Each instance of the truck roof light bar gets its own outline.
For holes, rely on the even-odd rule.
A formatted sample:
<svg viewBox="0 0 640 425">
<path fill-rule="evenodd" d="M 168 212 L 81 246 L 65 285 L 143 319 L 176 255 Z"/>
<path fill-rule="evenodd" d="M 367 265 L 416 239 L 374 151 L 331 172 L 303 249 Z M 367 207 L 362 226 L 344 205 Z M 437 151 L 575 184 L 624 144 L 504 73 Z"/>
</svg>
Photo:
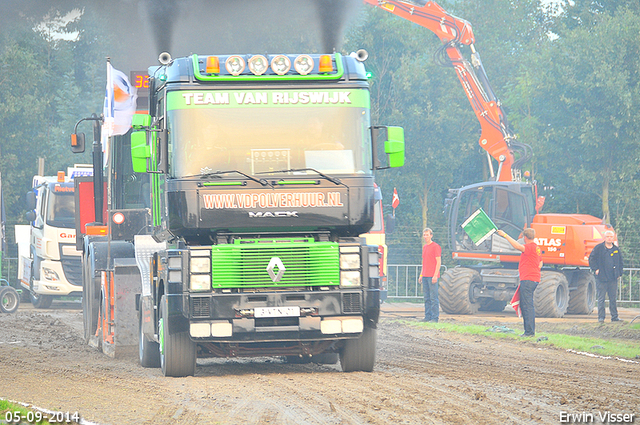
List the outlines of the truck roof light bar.
<svg viewBox="0 0 640 425">
<path fill-rule="evenodd" d="M 287 55 L 283 54 L 269 55 L 228 55 L 204 56 L 192 55 L 194 77 L 201 81 L 254 81 L 259 78 L 261 81 L 306 80 L 310 78 L 317 80 L 336 80 L 343 77 L 345 71 L 342 56 L 338 53 L 332 54 L 313 54 Z M 225 63 L 224 69 L 219 68 L 219 63 Z"/>
</svg>

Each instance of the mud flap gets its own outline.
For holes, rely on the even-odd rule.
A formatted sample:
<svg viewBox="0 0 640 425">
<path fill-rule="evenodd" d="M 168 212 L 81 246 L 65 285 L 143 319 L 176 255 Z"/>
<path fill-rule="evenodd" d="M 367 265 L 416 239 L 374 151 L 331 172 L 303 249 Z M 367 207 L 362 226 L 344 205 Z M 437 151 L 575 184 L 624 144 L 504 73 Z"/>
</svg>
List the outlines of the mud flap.
<svg viewBox="0 0 640 425">
<path fill-rule="evenodd" d="M 103 279 L 103 291 L 104 297 L 101 310 L 102 338 L 102 352 L 113 358 L 119 357 L 121 354 L 130 353 L 138 347 L 138 319 L 136 305 L 136 294 L 141 293 L 141 281 L 139 269 L 134 258 L 119 258 L 114 260 L 114 269 L 112 273 L 106 272 L 106 279 Z"/>
</svg>

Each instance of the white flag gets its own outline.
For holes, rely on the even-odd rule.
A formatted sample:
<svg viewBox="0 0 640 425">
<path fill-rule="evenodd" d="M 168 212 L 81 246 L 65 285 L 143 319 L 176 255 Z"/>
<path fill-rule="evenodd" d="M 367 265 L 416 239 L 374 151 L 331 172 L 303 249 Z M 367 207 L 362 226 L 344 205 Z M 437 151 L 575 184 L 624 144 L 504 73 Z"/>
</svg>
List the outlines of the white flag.
<svg viewBox="0 0 640 425">
<path fill-rule="evenodd" d="M 106 93 L 104 107 L 104 119 L 103 132 L 107 136 L 120 135 L 124 134 L 130 129 L 132 118 L 136 110 L 137 89 L 131 85 L 128 79 L 124 73 L 113 68 L 109 61 L 107 64 L 107 80 Z"/>
</svg>

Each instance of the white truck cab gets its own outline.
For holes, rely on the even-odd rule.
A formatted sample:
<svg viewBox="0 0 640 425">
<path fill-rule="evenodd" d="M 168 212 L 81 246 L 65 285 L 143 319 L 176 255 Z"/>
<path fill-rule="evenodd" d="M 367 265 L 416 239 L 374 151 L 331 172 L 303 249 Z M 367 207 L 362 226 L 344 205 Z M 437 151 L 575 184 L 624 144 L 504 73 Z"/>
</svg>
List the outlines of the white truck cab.
<svg viewBox="0 0 640 425">
<path fill-rule="evenodd" d="M 67 173 L 59 172 L 57 176 L 34 176 L 32 189 L 27 195 L 27 202 L 32 209 L 27 214 L 27 219 L 31 221 L 28 231 L 16 229 L 20 255 L 19 275 L 21 284 L 29 294 L 32 304 L 37 308 L 48 308 L 56 296 L 82 297 L 81 252 L 76 249 L 74 190 L 74 177 L 81 175 L 85 176 L 93 174 L 91 166 L 76 165 L 68 168 Z"/>
</svg>

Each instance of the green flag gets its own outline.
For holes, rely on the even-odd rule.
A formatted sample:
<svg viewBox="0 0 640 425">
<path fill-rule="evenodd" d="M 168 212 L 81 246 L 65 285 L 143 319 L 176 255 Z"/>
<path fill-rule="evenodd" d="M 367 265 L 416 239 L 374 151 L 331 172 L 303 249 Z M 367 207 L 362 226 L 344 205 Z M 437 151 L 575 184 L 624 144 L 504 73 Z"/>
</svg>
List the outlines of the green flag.
<svg viewBox="0 0 640 425">
<path fill-rule="evenodd" d="M 484 211 L 481 207 L 473 213 L 461 226 L 463 229 L 476 245 L 479 245 L 492 235 L 498 228 Z"/>
</svg>

